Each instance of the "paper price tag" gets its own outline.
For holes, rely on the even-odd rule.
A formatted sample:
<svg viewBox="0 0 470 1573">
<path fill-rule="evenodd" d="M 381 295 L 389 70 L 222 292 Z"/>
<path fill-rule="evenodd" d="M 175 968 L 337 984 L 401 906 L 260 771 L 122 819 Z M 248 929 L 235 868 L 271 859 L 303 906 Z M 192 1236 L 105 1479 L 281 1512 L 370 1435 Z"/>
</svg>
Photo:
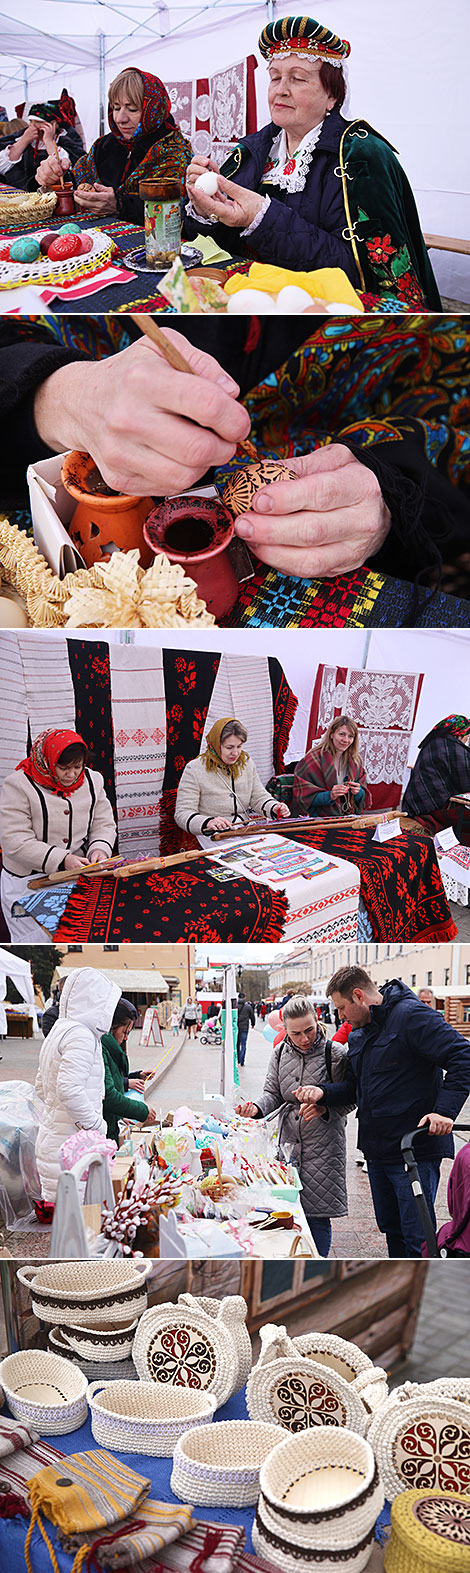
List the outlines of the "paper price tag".
<svg viewBox="0 0 470 1573">
<path fill-rule="evenodd" d="M 401 835 L 401 828 L 399 819 L 397 819 L 378 823 L 372 840 L 381 843 L 387 842 L 392 839 Z"/>
<path fill-rule="evenodd" d="M 458 840 L 454 832 L 453 828 L 450 826 L 435 835 L 434 839 L 434 843 L 438 851 L 447 851 L 452 847 L 459 845 Z"/>
</svg>

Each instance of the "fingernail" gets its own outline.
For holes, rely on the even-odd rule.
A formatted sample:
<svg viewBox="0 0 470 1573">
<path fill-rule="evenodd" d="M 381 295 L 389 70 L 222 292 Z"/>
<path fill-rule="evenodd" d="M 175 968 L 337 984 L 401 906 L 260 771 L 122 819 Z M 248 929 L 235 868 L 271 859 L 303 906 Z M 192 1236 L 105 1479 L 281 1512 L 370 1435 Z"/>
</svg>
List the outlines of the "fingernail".
<svg viewBox="0 0 470 1573">
<path fill-rule="evenodd" d="M 238 393 L 238 386 L 232 378 L 227 375 L 223 374 L 218 379 L 218 384 L 228 392 L 233 393 Z"/>
<path fill-rule="evenodd" d="M 273 511 L 273 502 L 270 496 L 266 493 L 260 493 L 255 495 L 253 502 L 253 506 L 258 512 L 267 513 Z"/>
<path fill-rule="evenodd" d="M 242 518 L 238 518 L 235 525 L 236 533 L 241 537 L 247 539 L 252 539 L 254 532 L 253 525 L 248 521 Z"/>
</svg>

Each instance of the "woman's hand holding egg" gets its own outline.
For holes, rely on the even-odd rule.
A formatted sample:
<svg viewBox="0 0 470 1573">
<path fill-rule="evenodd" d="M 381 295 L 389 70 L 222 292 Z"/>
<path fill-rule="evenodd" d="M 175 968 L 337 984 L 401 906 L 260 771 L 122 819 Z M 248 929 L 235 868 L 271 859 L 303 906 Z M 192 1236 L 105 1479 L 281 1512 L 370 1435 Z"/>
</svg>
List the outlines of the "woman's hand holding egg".
<svg viewBox="0 0 470 1573">
<path fill-rule="evenodd" d="M 192 206 L 201 217 L 209 218 L 212 212 L 213 197 L 217 193 L 219 176 L 218 166 L 209 158 L 195 155 L 186 172 L 186 187 Z M 206 188 L 209 181 L 209 189 Z M 202 179 L 203 185 L 199 184 Z"/>
<path fill-rule="evenodd" d="M 260 489 L 253 499 L 251 509 L 235 520 L 236 533 L 248 542 L 255 555 L 265 564 L 287 574 L 307 578 L 330 577 L 356 569 L 377 553 L 388 535 L 392 521 L 375 475 L 343 445 L 334 442 L 299 458 L 289 458 L 289 467 L 297 471 L 298 479 L 281 481 Z"/>
</svg>

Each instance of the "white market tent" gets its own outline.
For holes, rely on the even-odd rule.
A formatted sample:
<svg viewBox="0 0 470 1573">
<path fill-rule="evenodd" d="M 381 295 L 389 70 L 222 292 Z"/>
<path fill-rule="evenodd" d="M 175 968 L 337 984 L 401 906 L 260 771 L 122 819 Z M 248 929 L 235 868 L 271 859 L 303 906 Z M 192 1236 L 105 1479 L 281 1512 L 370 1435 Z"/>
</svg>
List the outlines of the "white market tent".
<svg viewBox="0 0 470 1573">
<path fill-rule="evenodd" d="M 203 0 L 193 5 L 182 0 L 76 0 L 42 0 L 40 12 L 33 0 L 21 0 L 17 18 L 11 0 L 3 0 L 0 16 L 0 98 L 12 116 L 16 102 L 60 95 L 63 85 L 74 95 L 88 145 L 100 133 L 99 106 L 112 79 L 126 64 L 140 65 L 169 81 L 185 81 L 214 73 L 257 51 L 257 39 L 268 18 L 292 13 L 295 8 L 278 0 L 252 5 L 249 0 Z M 371 5 L 370 0 L 315 0 L 314 14 L 351 43 L 349 116 L 362 115 L 391 140 L 412 183 L 424 232 L 470 241 L 470 182 L 468 158 L 468 109 L 464 72 L 470 49 L 470 6 L 467 0 L 449 0 L 444 12 L 440 0 L 398 0 L 393 7 Z M 470 302 L 470 257 L 434 250 L 432 259 L 442 294 L 463 302 Z M 259 126 L 267 121 L 266 72 L 260 57 L 256 80 Z"/>
<path fill-rule="evenodd" d="M 34 1004 L 34 990 L 30 963 L 6 949 L 0 948 L 0 1033 L 6 1034 L 7 1026 L 5 1011 L 2 1002 L 5 998 L 6 992 L 7 979 L 12 979 L 21 997 L 29 1007 L 28 1015 L 32 1017 L 36 1027 L 36 1014 Z"/>
</svg>

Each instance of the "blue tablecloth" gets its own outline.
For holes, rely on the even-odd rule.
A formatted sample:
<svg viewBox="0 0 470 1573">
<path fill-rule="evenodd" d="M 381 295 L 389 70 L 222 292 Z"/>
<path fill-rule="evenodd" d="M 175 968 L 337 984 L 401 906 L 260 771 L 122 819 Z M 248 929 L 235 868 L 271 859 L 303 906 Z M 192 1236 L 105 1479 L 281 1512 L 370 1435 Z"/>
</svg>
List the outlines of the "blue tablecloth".
<svg viewBox="0 0 470 1573">
<path fill-rule="evenodd" d="M 155 1458 L 126 1452 L 117 1455 L 127 1466 L 151 1481 L 151 1497 L 168 1503 L 175 1500 L 170 1488 L 172 1458 Z M 28 1521 L 18 1516 L 10 1520 L 0 1520 L 0 1573 L 25 1573 L 24 1544 L 28 1526 Z M 255 1509 L 204 1507 L 197 1505 L 193 1513 L 196 1519 L 244 1526 L 247 1551 L 253 1551 L 251 1533 Z M 92 1435 L 90 1422 L 66 1436 L 49 1437 L 45 1440 L 66 1454 L 77 1453 L 99 1447 Z M 31 1544 L 31 1559 L 34 1573 L 52 1573 L 49 1553 L 37 1527 L 33 1533 Z M 227 1419 L 248 1419 L 244 1389 L 218 1410 L 213 1423 Z M 46 1520 L 47 1529 L 56 1554 L 61 1573 L 70 1573 L 74 1559 L 60 1548 L 56 1529 Z M 387 1504 L 378 1521 L 375 1538 L 382 1540 L 381 1530 L 390 1522 L 390 1509 Z"/>
</svg>

